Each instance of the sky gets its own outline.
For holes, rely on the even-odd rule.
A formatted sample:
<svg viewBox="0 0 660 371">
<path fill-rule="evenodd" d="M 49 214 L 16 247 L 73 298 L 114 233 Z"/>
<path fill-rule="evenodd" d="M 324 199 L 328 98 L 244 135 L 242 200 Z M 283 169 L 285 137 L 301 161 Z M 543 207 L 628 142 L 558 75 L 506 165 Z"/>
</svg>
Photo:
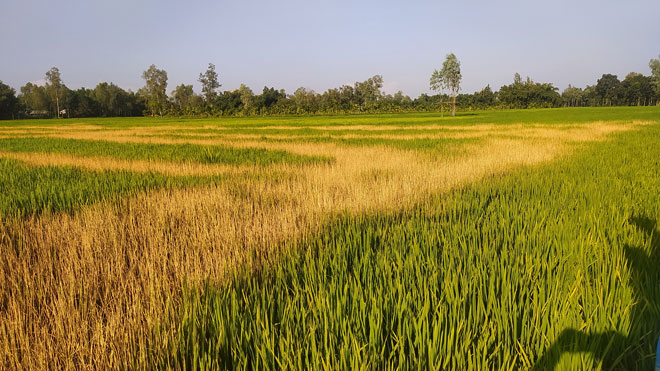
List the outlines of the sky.
<svg viewBox="0 0 660 371">
<path fill-rule="evenodd" d="M 192 84 L 196 92 L 200 92 L 199 73 L 205 71 L 209 62 L 215 64 L 223 90 L 234 90 L 243 82 L 259 94 L 265 85 L 292 92 L 301 86 L 319 92 L 381 74 L 384 80 L 384 91 L 392 94 L 399 90 L 412 97 L 429 92 L 429 78 L 434 69 L 440 69 L 447 54 L 453 52 L 461 63 L 463 79 L 461 92 L 470 93 L 489 85 L 495 90 L 512 82 L 515 72 L 539 82 L 551 82 L 557 87 L 593 85 L 603 73 L 614 73 L 622 80 L 629 71 L 649 74 L 648 61 L 660 55 L 660 0 L 620 0 L 488 1 L 484 0 L 426 1 L 315 1 L 267 1 L 245 0 L 222 1 L 114 0 L 1 0 L 0 5 L 0 80 L 18 90 L 27 82 L 43 81 L 45 72 L 54 66 L 59 68 L 64 83 L 70 88 L 93 87 L 100 82 L 113 82 L 123 88 L 135 91 L 145 84 L 140 75 L 152 64 L 168 71 L 168 93 L 181 83 Z"/>
</svg>

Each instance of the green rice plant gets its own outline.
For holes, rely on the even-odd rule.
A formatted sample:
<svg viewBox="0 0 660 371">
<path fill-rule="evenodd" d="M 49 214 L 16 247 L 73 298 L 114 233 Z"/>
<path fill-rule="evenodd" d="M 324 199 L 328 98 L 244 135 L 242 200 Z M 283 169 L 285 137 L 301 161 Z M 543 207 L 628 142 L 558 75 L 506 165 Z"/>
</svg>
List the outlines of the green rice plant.
<svg viewBox="0 0 660 371">
<path fill-rule="evenodd" d="M 270 143 L 330 143 L 349 147 L 380 146 L 390 147 L 403 150 L 416 151 L 432 155 L 436 157 L 440 155 L 445 156 L 461 153 L 467 144 L 475 144 L 479 143 L 483 140 L 479 138 L 428 138 L 396 139 L 371 137 L 357 138 L 344 138 L 334 135 L 321 135 L 285 138 L 274 138 L 264 135 L 259 138 L 260 141 Z M 190 139 L 194 137 L 188 134 L 167 134 L 163 135 L 156 135 L 157 137 Z M 239 142 L 242 139 L 232 139 L 228 138 L 227 140 Z"/>
<path fill-rule="evenodd" d="M 575 156 L 564 161 L 488 179 L 445 196 L 435 196 L 414 208 L 402 212 L 336 216 L 317 234 L 286 243 L 277 255 L 256 254 L 252 264 L 237 270 L 227 283 L 184 288 L 183 304 L 154 331 L 154 342 L 171 344 L 167 352 L 152 354 L 151 362 L 162 367 L 241 369 L 547 369 L 556 366 L 562 369 L 652 369 L 660 321 L 660 127 L 654 126 L 620 135 L 613 141 L 583 145 Z"/>
<path fill-rule="evenodd" d="M 270 150 L 259 148 L 237 148 L 218 146 L 207 146 L 192 144 L 162 144 L 140 143 L 121 143 L 115 142 L 39 137 L 26 137 L 18 138 L 12 137 L 10 138 L 0 138 L 0 151 L 23 152 L 61 153 L 79 156 L 104 156 L 129 160 L 154 160 L 178 162 L 190 162 L 237 165 L 267 165 L 281 163 L 301 165 L 305 164 L 330 163 L 331 158 L 322 156 L 308 156 L 295 154 L 284 151 Z"/>
<path fill-rule="evenodd" d="M 181 125 L 182 129 L 200 129 L 206 126 L 221 126 L 227 128 L 254 128 L 272 126 L 296 126 L 303 127 L 326 126 L 379 125 L 435 125 L 442 123 L 453 125 L 532 123 L 582 123 L 598 121 L 630 121 L 634 120 L 659 121 L 660 107 L 656 106 L 646 107 L 593 107 L 513 110 L 483 110 L 459 112 L 455 118 L 435 112 L 425 113 L 369 114 L 294 116 L 269 116 L 206 118 L 142 117 L 120 118 L 84 118 L 52 120 L 53 119 L 9 120 L 0 121 L 0 127 L 18 127 L 26 125 L 40 125 L 44 126 L 83 123 L 97 126 L 101 129 L 112 129 L 136 127 L 149 127 Z"/>
<path fill-rule="evenodd" d="M 222 181 L 220 177 L 170 177 L 157 173 L 137 173 L 125 171 L 110 171 L 98 172 L 69 167 L 41 166 L 31 166 L 15 160 L 0 158 L 0 195 L 0 215 L 22 217 L 45 212 L 70 212 L 81 206 L 103 201 L 112 201 L 144 191 L 175 187 L 192 186 Z"/>
</svg>

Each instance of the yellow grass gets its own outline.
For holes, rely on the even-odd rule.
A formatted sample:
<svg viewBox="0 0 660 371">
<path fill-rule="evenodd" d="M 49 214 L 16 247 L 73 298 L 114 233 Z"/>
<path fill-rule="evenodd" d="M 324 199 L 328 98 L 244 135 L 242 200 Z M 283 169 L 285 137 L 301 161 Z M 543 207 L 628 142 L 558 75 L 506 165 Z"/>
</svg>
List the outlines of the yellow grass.
<svg viewBox="0 0 660 371">
<path fill-rule="evenodd" d="M 53 153 L 8 152 L 0 151 L 0 158 L 9 158 L 18 160 L 32 165 L 43 166 L 68 166 L 97 171 L 112 170 L 123 170 L 143 173 L 152 172 L 157 172 L 172 176 L 198 175 L 199 176 L 215 176 L 225 174 L 234 174 L 251 170 L 255 170 L 257 166 L 239 166 L 216 164 L 204 164 L 189 162 L 172 162 L 156 161 L 134 160 L 123 160 L 110 157 L 94 156 L 81 156 Z"/>
</svg>

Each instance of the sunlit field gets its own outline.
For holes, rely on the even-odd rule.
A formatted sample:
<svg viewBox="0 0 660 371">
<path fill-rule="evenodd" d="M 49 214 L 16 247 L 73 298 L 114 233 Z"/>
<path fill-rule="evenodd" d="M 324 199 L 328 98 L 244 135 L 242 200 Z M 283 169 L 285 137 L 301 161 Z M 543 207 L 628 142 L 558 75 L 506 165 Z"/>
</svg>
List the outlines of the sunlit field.
<svg viewBox="0 0 660 371">
<path fill-rule="evenodd" d="M 0 368 L 63 369 L 93 368 L 254 369 L 551 369 L 652 369 L 660 323 L 660 107 L 481 111 L 449 117 L 433 114 L 266 117 L 199 119 L 149 118 L 0 121 Z"/>
</svg>

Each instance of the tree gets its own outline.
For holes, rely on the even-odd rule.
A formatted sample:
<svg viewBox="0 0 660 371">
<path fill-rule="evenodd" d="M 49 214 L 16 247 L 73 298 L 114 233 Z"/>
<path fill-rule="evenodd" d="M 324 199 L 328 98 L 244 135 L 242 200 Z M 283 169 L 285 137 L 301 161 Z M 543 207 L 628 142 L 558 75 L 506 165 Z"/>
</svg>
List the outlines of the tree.
<svg viewBox="0 0 660 371">
<path fill-rule="evenodd" d="M 29 82 L 24 86 L 20 88 L 21 92 L 19 96 L 19 101 L 25 108 L 28 114 L 37 114 L 41 116 L 48 113 L 51 102 L 45 88 Z"/>
<path fill-rule="evenodd" d="M 317 97 L 316 93 L 312 90 L 307 89 L 303 87 L 299 87 L 293 94 L 290 98 L 293 102 L 296 108 L 296 113 L 311 113 L 317 110 Z"/>
<path fill-rule="evenodd" d="M 17 110 L 18 106 L 18 100 L 15 89 L 7 85 L 0 81 L 0 119 L 13 119 Z"/>
<path fill-rule="evenodd" d="M 149 69 L 143 72 L 142 77 L 145 81 L 146 85 L 140 91 L 147 101 L 148 106 L 153 116 L 157 113 L 161 116 L 166 107 L 167 101 L 167 95 L 166 91 L 168 78 L 165 70 L 158 69 L 153 63 L 149 68 Z"/>
<path fill-rule="evenodd" d="M 322 111 L 329 113 L 336 113 L 340 112 L 343 108 L 341 104 L 341 94 L 339 90 L 335 88 L 333 89 L 329 89 L 325 92 L 319 97 L 319 103 Z"/>
<path fill-rule="evenodd" d="M 225 91 L 220 93 L 216 101 L 217 102 L 216 109 L 216 114 L 229 115 L 235 115 L 241 113 L 241 96 L 238 90 L 232 91 Z"/>
<path fill-rule="evenodd" d="M 620 97 L 624 100 L 623 104 L 640 106 L 641 105 L 647 105 L 652 103 L 654 92 L 654 85 L 651 77 L 647 77 L 639 73 L 630 72 L 621 83 L 620 88 Z"/>
<path fill-rule="evenodd" d="M 529 76 L 523 84 L 520 80 L 517 73 L 512 84 L 501 87 L 498 96 L 499 102 L 504 106 L 510 108 L 544 108 L 557 107 L 562 104 L 562 98 L 557 91 L 558 89 L 549 83 L 535 83 Z"/>
<path fill-rule="evenodd" d="M 240 97 L 240 100 L 243 107 L 243 113 L 248 114 L 252 107 L 254 99 L 254 94 L 252 90 L 247 86 L 242 83 L 237 91 Z"/>
<path fill-rule="evenodd" d="M 563 91 L 562 96 L 564 100 L 565 105 L 569 107 L 577 107 L 583 105 L 583 92 L 581 88 L 573 87 L 570 83 L 567 88 Z"/>
<path fill-rule="evenodd" d="M 588 85 L 584 88 L 582 96 L 586 106 L 596 106 L 599 104 L 599 100 L 595 85 Z"/>
<path fill-rule="evenodd" d="M 211 104 L 217 96 L 216 90 L 221 87 L 221 85 L 218 80 L 218 75 L 215 71 L 215 64 L 209 63 L 208 67 L 205 73 L 200 73 L 198 81 L 202 84 L 202 93 L 204 94 L 207 104 Z"/>
<path fill-rule="evenodd" d="M 660 98 L 660 55 L 658 59 L 651 59 L 649 63 L 649 67 L 651 70 L 652 78 L 654 79 L 656 86 L 656 94 L 659 100 Z"/>
<path fill-rule="evenodd" d="M 193 89 L 193 85 L 188 85 L 182 84 L 178 86 L 172 91 L 172 95 L 175 107 L 179 114 L 189 114 L 193 112 L 195 95 Z"/>
<path fill-rule="evenodd" d="M 59 119 L 60 115 L 60 94 L 63 86 L 60 73 L 58 67 L 52 67 L 46 74 L 46 79 L 47 83 L 46 87 L 47 89 L 55 99 L 56 104 L 57 116 Z"/>
<path fill-rule="evenodd" d="M 487 108 L 492 106 L 495 104 L 496 96 L 488 84 L 486 87 L 479 92 L 474 92 L 474 104 L 479 108 Z"/>
<path fill-rule="evenodd" d="M 94 97 L 94 90 L 85 89 L 84 87 L 71 92 L 70 107 L 71 116 L 76 117 L 97 117 L 101 115 L 101 111 L 98 103 Z"/>
<path fill-rule="evenodd" d="M 596 88 L 596 92 L 601 99 L 604 105 L 609 105 L 616 104 L 618 100 L 620 80 L 619 82 L 617 75 L 607 74 L 603 74 L 601 78 L 597 82 Z"/>
<path fill-rule="evenodd" d="M 514 76 L 514 84 L 522 84 L 522 81 L 521 76 L 517 71 Z"/>
<path fill-rule="evenodd" d="M 350 85 L 342 85 L 339 89 L 339 103 L 342 108 L 346 111 L 350 111 L 354 109 L 358 105 L 356 95 L 357 97 L 356 90 Z"/>
<path fill-rule="evenodd" d="M 432 90 L 437 91 L 441 91 L 443 88 L 449 90 L 452 97 L 452 116 L 455 116 L 456 102 L 456 97 L 460 89 L 460 84 L 462 77 L 460 67 L 460 63 L 454 54 L 450 53 L 446 57 L 441 70 L 434 70 L 430 79 L 430 85 Z"/>
<path fill-rule="evenodd" d="M 362 82 L 356 82 L 354 85 L 354 96 L 355 102 L 360 109 L 361 110 L 367 107 L 373 107 L 378 100 L 382 97 L 381 89 L 383 85 L 383 79 L 381 75 L 376 75 Z"/>
<path fill-rule="evenodd" d="M 129 98 L 128 93 L 113 83 L 101 82 L 91 92 L 91 96 L 96 102 L 100 111 L 100 115 L 105 117 L 122 116 L 126 116 L 129 110 L 127 106 Z"/>
<path fill-rule="evenodd" d="M 269 88 L 265 86 L 261 94 L 255 100 L 255 106 L 259 113 L 263 114 L 267 114 L 271 108 L 281 100 L 286 99 L 286 94 L 284 90 L 277 90 L 273 87 Z"/>
</svg>

